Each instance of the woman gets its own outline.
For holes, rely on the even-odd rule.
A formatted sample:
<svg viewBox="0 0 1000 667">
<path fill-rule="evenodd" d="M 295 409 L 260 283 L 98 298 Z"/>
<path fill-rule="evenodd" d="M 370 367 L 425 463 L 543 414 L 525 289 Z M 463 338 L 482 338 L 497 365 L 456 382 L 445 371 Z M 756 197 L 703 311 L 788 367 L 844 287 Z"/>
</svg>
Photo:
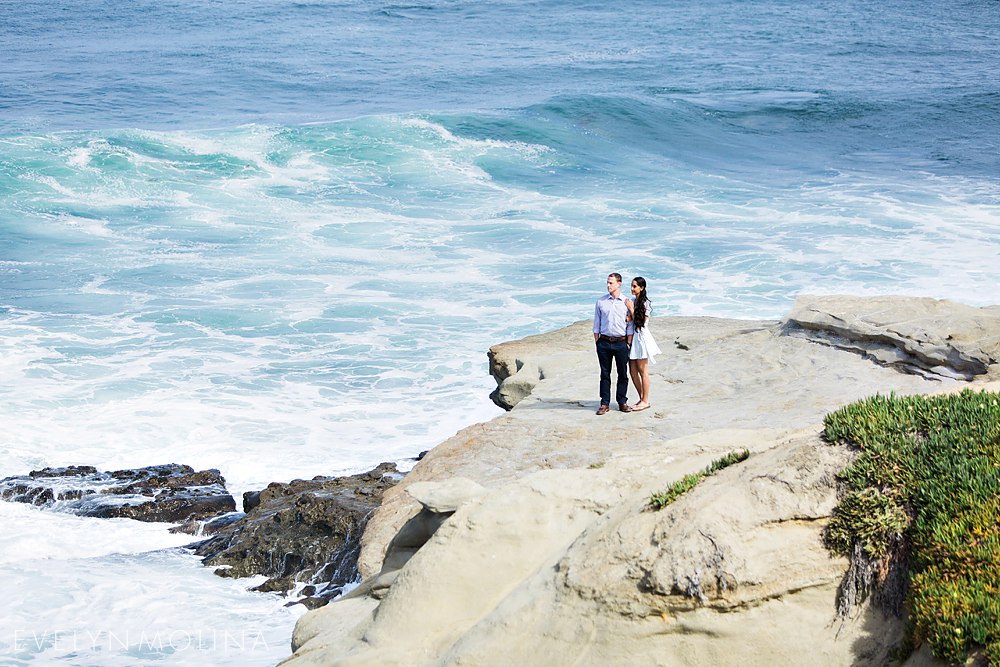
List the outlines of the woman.
<svg viewBox="0 0 1000 667">
<path fill-rule="evenodd" d="M 626 299 L 626 304 L 629 310 L 634 330 L 629 362 L 630 374 L 634 385 L 641 398 L 632 408 L 633 412 L 650 408 L 649 399 L 650 384 L 648 372 L 648 362 L 655 363 L 655 355 L 661 352 L 649 330 L 652 308 L 646 292 L 646 280 L 642 277 L 635 277 L 631 283 L 631 293 L 635 297 L 634 302 Z"/>
</svg>

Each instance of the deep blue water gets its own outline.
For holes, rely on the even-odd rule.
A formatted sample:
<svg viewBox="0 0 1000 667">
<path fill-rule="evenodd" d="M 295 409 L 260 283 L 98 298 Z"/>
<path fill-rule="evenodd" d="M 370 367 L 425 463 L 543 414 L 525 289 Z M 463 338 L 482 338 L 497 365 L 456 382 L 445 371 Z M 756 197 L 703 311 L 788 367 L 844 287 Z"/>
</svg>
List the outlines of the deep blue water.
<svg viewBox="0 0 1000 667">
<path fill-rule="evenodd" d="M 741 1 L 661 2 L 374 2 L 0 0 L 0 421 L 0 476 L 49 465 L 91 464 L 112 469 L 171 461 L 221 469 L 237 493 L 275 480 L 352 471 L 417 454 L 467 425 L 494 416 L 484 355 L 489 345 L 587 318 L 609 272 L 646 276 L 657 314 L 781 317 L 799 293 L 914 294 L 983 305 L 1000 303 L 1000 8 L 996 0 L 946 3 Z M 177 543 L 174 536 L 0 504 L 9 538 L 0 549 L 0 569 L 12 595 L 0 634 L 0 654 L 14 663 L 135 664 L 137 633 L 160 632 L 161 647 L 140 654 L 153 664 L 271 664 L 285 654 L 293 616 L 274 598 L 245 592 L 161 547 Z M 161 640 L 202 627 L 258 632 L 265 645 L 179 647 Z M 124 652 L 107 635 L 110 627 L 133 630 Z"/>
<path fill-rule="evenodd" d="M 870 151 L 896 157 L 906 166 L 996 170 L 999 150 L 995 126 L 1000 80 L 997 56 L 1000 10 L 994 0 L 916 6 L 910 2 L 642 2 L 602 3 L 537 1 L 420 3 L 243 1 L 211 2 L 28 2 L 2 4 L 4 62 L 0 63 L 0 131 L 223 128 L 249 123 L 292 125 L 382 114 L 510 111 L 532 115 L 538 107 L 581 127 L 614 131 L 616 140 L 647 143 L 659 153 L 681 144 L 693 152 L 714 148 L 708 164 L 716 167 L 740 147 L 715 135 L 721 132 L 747 140 L 746 149 L 760 148 L 754 137 L 777 136 L 784 148 L 829 151 L 834 157 Z M 677 140 L 678 124 L 690 115 L 701 116 L 700 133 Z M 619 100 L 619 104 L 588 113 L 596 98 Z"/>
</svg>

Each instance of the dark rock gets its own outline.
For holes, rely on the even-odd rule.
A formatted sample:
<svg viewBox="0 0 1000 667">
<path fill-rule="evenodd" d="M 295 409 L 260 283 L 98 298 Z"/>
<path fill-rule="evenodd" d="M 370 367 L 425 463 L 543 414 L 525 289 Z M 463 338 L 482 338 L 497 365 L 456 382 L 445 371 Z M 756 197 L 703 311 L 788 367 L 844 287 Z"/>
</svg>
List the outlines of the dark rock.
<svg viewBox="0 0 1000 667">
<path fill-rule="evenodd" d="M 67 467 L 59 467 L 55 468 L 47 467 L 38 471 L 30 471 L 29 476 L 33 478 L 40 477 L 80 476 L 81 475 L 93 474 L 97 472 L 97 468 L 90 466 L 69 466 Z"/>
<path fill-rule="evenodd" d="M 260 504 L 260 499 L 261 491 L 248 491 L 243 494 L 243 502 L 244 512 L 249 512 Z"/>
<path fill-rule="evenodd" d="M 360 538 L 369 517 L 380 503 L 383 492 L 398 482 L 401 477 L 393 463 L 384 463 L 369 472 L 345 477 L 318 477 L 286 483 L 273 483 L 258 493 L 245 495 L 246 515 L 211 538 L 190 546 L 206 565 L 217 567 L 216 574 L 226 577 L 244 577 L 262 574 L 269 578 L 254 590 L 287 592 L 294 588 L 296 582 L 309 582 L 312 592 L 300 601 L 310 607 L 321 606 L 341 592 L 344 586 L 358 580 L 357 559 L 360 548 Z"/>
<path fill-rule="evenodd" d="M 168 464 L 135 469 L 101 472 L 90 466 L 72 466 L 31 471 L 27 476 L 8 477 L 0 481 L 0 498 L 12 501 L 51 506 L 80 515 L 105 518 L 124 517 L 147 522 L 173 522 L 202 519 L 235 510 L 235 501 L 225 488 L 225 481 L 217 470 L 194 471 L 189 465 Z"/>
<path fill-rule="evenodd" d="M 188 520 L 183 523 L 168 529 L 172 533 L 184 533 L 197 536 L 210 536 L 216 534 L 224 528 L 229 526 L 245 516 L 244 512 L 231 512 L 210 519 L 206 521 L 194 519 Z"/>
<path fill-rule="evenodd" d="M 311 596 L 305 597 L 299 600 L 292 601 L 286 604 L 286 606 L 291 606 L 295 604 L 303 604 L 308 610 L 313 610 L 323 606 L 332 600 L 336 595 L 329 597 L 315 597 Z M 338 588 L 337 596 L 341 592 Z"/>
</svg>

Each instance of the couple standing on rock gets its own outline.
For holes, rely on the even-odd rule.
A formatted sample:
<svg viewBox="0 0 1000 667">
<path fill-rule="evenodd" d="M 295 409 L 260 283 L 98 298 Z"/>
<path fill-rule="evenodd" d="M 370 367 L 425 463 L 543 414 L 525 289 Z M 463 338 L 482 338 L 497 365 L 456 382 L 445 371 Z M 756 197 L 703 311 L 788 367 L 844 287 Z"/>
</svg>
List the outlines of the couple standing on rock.
<svg viewBox="0 0 1000 667">
<path fill-rule="evenodd" d="M 600 406 L 596 414 L 601 415 L 609 412 L 612 363 L 617 367 L 616 398 L 620 412 L 630 412 L 649 409 L 649 385 L 648 365 L 660 351 L 648 328 L 652 308 L 646 293 L 646 280 L 642 277 L 635 277 L 631 283 L 631 293 L 635 297 L 634 301 L 621 295 L 622 276 L 618 273 L 610 273 L 607 279 L 607 294 L 598 299 L 595 308 L 593 331 L 600 368 Z M 631 372 L 632 380 L 641 399 L 633 406 L 627 404 L 628 378 L 626 374 L 626 364 Z"/>
</svg>

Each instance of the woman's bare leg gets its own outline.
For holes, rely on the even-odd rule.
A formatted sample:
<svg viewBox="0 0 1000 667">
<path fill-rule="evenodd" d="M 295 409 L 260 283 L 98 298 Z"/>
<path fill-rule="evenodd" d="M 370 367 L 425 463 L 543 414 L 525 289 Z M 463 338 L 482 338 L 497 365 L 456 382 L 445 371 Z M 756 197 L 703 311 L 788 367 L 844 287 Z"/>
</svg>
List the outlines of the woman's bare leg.
<svg viewBox="0 0 1000 667">
<path fill-rule="evenodd" d="M 637 393 L 641 400 L 644 388 L 642 382 L 642 377 L 639 371 L 637 362 L 640 360 L 630 359 L 629 364 L 630 375 L 631 377 Z"/>
<path fill-rule="evenodd" d="M 649 407 L 649 402 L 650 382 L 648 372 L 648 359 L 631 360 L 635 365 L 635 373 L 639 375 L 640 381 L 636 383 L 637 389 L 641 384 L 640 396 L 640 400 L 635 407 Z"/>
</svg>

